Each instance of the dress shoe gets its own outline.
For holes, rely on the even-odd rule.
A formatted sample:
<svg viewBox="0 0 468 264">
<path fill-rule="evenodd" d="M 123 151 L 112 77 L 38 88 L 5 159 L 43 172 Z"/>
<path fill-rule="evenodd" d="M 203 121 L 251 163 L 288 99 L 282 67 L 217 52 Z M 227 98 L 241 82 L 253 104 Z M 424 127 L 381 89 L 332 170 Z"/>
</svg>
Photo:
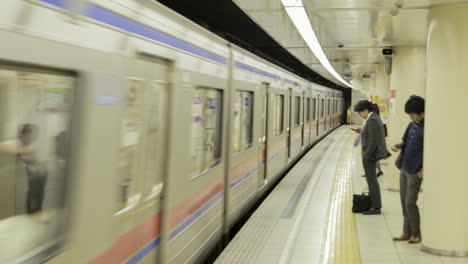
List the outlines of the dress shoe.
<svg viewBox="0 0 468 264">
<path fill-rule="evenodd" d="M 362 213 L 365 215 L 377 215 L 381 214 L 381 212 L 380 208 L 372 208 L 369 210 Z"/>
<path fill-rule="evenodd" d="M 421 237 L 419 236 L 411 236 L 408 242 L 410 244 L 420 243 L 421 241 Z"/>
<path fill-rule="evenodd" d="M 403 234 L 399 237 L 395 237 L 394 236 L 393 241 L 405 241 L 409 240 L 411 236 L 407 234 Z"/>
</svg>

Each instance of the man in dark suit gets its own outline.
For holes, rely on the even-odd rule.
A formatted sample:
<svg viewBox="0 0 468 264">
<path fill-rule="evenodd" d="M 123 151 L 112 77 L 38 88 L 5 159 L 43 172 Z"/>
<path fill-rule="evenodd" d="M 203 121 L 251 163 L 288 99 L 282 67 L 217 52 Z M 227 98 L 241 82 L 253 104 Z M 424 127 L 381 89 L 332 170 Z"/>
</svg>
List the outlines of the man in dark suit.
<svg viewBox="0 0 468 264">
<path fill-rule="evenodd" d="M 370 215 L 381 214 L 381 198 L 380 187 L 377 179 L 376 170 L 377 162 L 382 159 L 386 159 L 391 155 L 387 149 L 385 139 L 385 131 L 383 123 L 379 116 L 373 112 L 373 107 L 372 103 L 366 100 L 361 100 L 354 107 L 354 111 L 359 113 L 359 114 L 366 122 L 362 130 L 361 138 L 362 150 L 362 155 L 363 165 L 371 199 L 371 209 L 368 211 L 362 213 L 366 215 Z"/>
</svg>

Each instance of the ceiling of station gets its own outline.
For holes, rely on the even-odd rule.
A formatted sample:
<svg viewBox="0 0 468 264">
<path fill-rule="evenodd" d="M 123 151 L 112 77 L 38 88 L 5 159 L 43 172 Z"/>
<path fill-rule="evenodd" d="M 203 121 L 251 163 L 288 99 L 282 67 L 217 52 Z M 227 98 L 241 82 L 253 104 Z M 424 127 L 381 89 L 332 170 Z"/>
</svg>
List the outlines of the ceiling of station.
<svg viewBox="0 0 468 264">
<path fill-rule="evenodd" d="M 335 69 L 345 80 L 357 79 L 374 74 L 378 65 L 384 62 L 382 48 L 404 46 L 425 46 L 428 24 L 428 8 L 433 5 L 466 2 L 459 0 L 302 0 L 316 35 L 327 57 Z M 304 64 L 331 81 L 341 85 L 318 61 L 304 41 L 287 14 L 280 0 L 232 0 L 273 38 Z"/>
</svg>

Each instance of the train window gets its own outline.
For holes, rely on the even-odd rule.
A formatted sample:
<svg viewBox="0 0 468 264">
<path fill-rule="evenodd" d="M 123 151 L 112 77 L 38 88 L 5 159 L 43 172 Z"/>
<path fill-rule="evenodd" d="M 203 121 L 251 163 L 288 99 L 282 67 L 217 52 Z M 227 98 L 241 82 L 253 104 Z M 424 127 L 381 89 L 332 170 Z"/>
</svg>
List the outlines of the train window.
<svg viewBox="0 0 468 264">
<path fill-rule="evenodd" d="M 192 113 L 191 149 L 192 165 L 192 174 L 197 176 L 202 174 L 206 171 L 220 163 L 221 155 L 222 115 L 222 106 L 223 98 L 222 91 L 218 89 L 202 87 L 198 87 L 193 90 Z"/>
<path fill-rule="evenodd" d="M 321 118 L 323 118 L 325 113 L 324 114 L 325 108 L 325 103 L 324 99 L 321 99 L 320 108 L 321 106 Z"/>
<path fill-rule="evenodd" d="M 164 129 L 162 129 L 162 119 L 165 114 L 165 102 L 167 101 L 165 97 L 165 84 L 160 82 L 155 81 L 146 86 L 143 79 L 129 79 L 128 85 L 124 96 L 125 100 L 125 107 L 123 113 L 121 124 L 121 132 L 120 161 L 118 165 L 119 189 L 119 203 L 116 215 L 119 215 L 128 211 L 131 206 L 136 204 L 140 201 L 141 195 L 139 191 L 138 180 L 142 178 L 143 193 L 147 198 L 152 197 L 159 192 L 162 187 L 162 170 L 163 156 L 158 154 L 158 149 L 162 147 Z"/>
<path fill-rule="evenodd" d="M 284 95 L 275 95 L 274 100 L 274 108 L 273 106 L 274 112 L 273 114 L 274 118 L 274 125 L 273 123 L 274 129 L 274 135 L 279 135 L 283 133 L 284 127 Z"/>
<path fill-rule="evenodd" d="M 142 151 L 141 152 L 142 158 L 141 171 L 139 174 L 144 176 L 144 193 L 146 197 L 154 197 L 161 191 L 163 179 L 162 180 L 163 170 L 164 156 L 160 155 L 161 150 L 165 149 L 164 139 L 166 138 L 165 131 L 164 122 L 167 115 L 167 109 L 166 105 L 167 99 L 166 88 L 167 84 L 160 81 L 153 81 L 146 89 L 143 109 L 144 113 L 144 122 L 142 127 L 141 142 Z"/>
<path fill-rule="evenodd" d="M 119 203 L 117 215 L 124 212 L 133 204 L 137 203 L 140 199 L 141 194 L 138 191 L 138 175 L 140 174 L 139 167 L 140 154 L 144 148 L 144 144 L 142 144 L 143 126 L 145 124 L 144 115 L 145 99 L 144 80 L 140 79 L 129 79 L 127 87 L 124 94 L 124 107 L 121 124 L 121 138 L 118 169 L 119 184 Z"/>
<path fill-rule="evenodd" d="M 73 86 L 75 82 L 75 77 L 61 72 L 34 70 L 24 68 L 0 65 L 0 224 L 0 263 L 19 263 L 20 258 L 26 262 L 39 262 L 38 258 L 42 259 L 56 252 L 44 253 L 44 251 L 59 246 L 64 234 L 65 188 L 68 178 L 67 169 L 69 145 L 69 128 Z"/>
<path fill-rule="evenodd" d="M 236 91 L 234 94 L 234 100 L 233 104 L 234 112 L 233 122 L 234 128 L 232 132 L 233 148 L 233 152 L 238 152 L 244 150 L 248 148 L 252 145 L 253 117 L 253 92 L 243 91 Z"/>
<path fill-rule="evenodd" d="M 300 111 L 301 101 L 299 96 L 296 96 L 295 99 L 295 109 L 294 107 L 295 111 L 294 113 L 295 117 L 295 125 L 296 127 L 300 125 Z"/>
<path fill-rule="evenodd" d="M 311 108 L 310 110 L 311 104 L 310 105 L 311 101 L 310 98 L 307 98 L 306 101 L 306 111 L 305 109 L 306 115 L 306 122 L 309 123 L 310 121 L 310 116 Z"/>
<path fill-rule="evenodd" d="M 315 98 L 313 98 L 312 105 L 312 116 L 313 120 L 316 120 L 317 118 L 316 113 L 317 113 L 316 109 L 317 111 L 316 107 L 317 99 Z"/>
</svg>

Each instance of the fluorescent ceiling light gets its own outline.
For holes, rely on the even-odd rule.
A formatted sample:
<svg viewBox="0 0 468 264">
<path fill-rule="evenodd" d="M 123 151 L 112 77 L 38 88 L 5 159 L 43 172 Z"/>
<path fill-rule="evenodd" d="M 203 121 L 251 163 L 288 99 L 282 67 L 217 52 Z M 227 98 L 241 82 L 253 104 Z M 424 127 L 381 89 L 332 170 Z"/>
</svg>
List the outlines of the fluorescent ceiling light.
<svg viewBox="0 0 468 264">
<path fill-rule="evenodd" d="M 327 71 L 331 74 L 338 80 L 349 87 L 353 88 L 353 86 L 344 80 L 335 70 L 330 63 L 322 49 L 318 40 L 314 32 L 311 24 L 304 7 L 302 0 L 281 0 L 284 7 L 290 18 L 299 32 L 302 37 L 314 54 Z"/>
</svg>

